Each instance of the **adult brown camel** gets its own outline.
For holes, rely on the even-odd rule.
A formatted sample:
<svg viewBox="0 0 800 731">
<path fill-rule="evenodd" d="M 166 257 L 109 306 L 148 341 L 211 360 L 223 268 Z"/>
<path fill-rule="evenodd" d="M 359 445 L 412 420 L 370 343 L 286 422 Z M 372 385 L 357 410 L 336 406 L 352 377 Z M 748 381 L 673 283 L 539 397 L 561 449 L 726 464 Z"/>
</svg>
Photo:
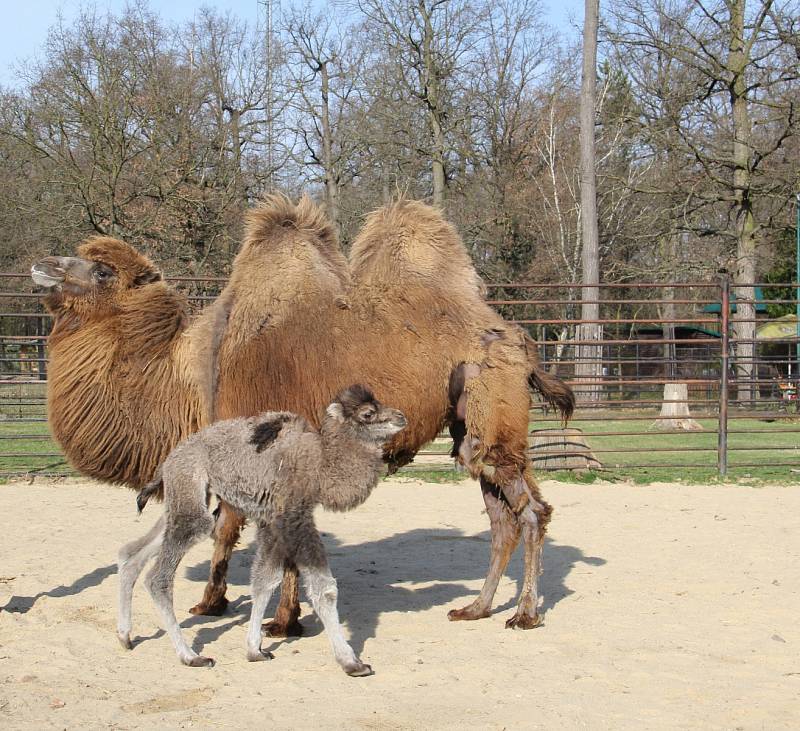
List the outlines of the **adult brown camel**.
<svg viewBox="0 0 800 731">
<path fill-rule="evenodd" d="M 506 626 L 528 628 L 538 624 L 536 583 L 550 507 L 541 497 L 526 458 L 530 384 L 568 416 L 574 403 L 571 390 L 539 368 L 529 340 L 521 330 L 503 321 L 483 300 L 480 282 L 455 231 L 434 208 L 405 200 L 371 214 L 347 261 L 339 251 L 333 231 L 319 209 L 306 198 L 297 205 L 275 195 L 249 213 L 244 243 L 227 286 L 214 304 L 189 326 L 184 303 L 161 279 L 153 264 L 120 241 L 93 238 L 79 249 L 80 259 L 48 258 L 33 267 L 35 281 L 52 289 L 46 300 L 56 319 L 51 340 L 51 384 L 48 399 L 52 429 L 72 463 L 85 474 L 138 487 L 146 482 L 177 440 L 210 421 L 272 410 L 295 411 L 316 424 L 333 395 L 348 383 L 360 380 L 373 386 L 377 398 L 396 406 L 409 416 L 409 426 L 386 449 L 390 470 L 404 464 L 447 423 L 454 437 L 454 453 L 480 482 L 493 530 L 490 569 L 481 593 L 470 606 L 450 612 L 450 619 L 476 619 L 488 615 L 497 583 L 521 536 L 525 546 L 525 579 L 517 610 Z M 219 613 L 224 609 L 227 562 L 240 533 L 241 518 L 223 504 L 218 521 L 211 577 L 196 613 Z M 297 576 L 293 566 L 287 569 L 272 634 L 298 632 Z M 147 431 L 146 447 L 136 442 Z"/>
</svg>

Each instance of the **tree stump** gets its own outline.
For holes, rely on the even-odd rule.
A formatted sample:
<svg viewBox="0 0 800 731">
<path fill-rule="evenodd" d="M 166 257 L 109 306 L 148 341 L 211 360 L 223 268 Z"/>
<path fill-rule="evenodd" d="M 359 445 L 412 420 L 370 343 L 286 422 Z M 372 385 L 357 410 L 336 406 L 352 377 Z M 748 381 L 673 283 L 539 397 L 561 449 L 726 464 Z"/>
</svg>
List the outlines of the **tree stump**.
<svg viewBox="0 0 800 731">
<path fill-rule="evenodd" d="M 587 443 L 581 429 L 575 428 L 551 428 L 531 431 L 531 442 L 529 450 L 529 455 L 534 468 L 553 470 L 554 469 L 573 470 L 602 469 L 602 464 L 594 455 Z"/>
<path fill-rule="evenodd" d="M 688 385 L 684 383 L 667 383 L 664 387 L 664 394 L 660 417 L 649 428 L 661 431 L 702 431 L 703 427 L 691 417 L 688 400 Z"/>
</svg>

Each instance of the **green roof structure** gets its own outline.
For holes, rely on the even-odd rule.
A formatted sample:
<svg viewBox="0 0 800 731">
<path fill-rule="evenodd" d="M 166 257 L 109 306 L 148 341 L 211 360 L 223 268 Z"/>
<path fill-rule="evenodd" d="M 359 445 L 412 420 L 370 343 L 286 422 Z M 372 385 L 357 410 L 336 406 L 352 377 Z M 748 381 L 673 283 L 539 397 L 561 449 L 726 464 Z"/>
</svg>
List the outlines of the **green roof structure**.
<svg viewBox="0 0 800 731">
<path fill-rule="evenodd" d="M 754 287 L 755 311 L 762 314 L 767 312 L 767 305 L 763 302 L 764 298 L 763 292 L 761 287 Z M 721 314 L 721 303 L 706 304 L 702 309 L 704 313 Z M 732 288 L 730 299 L 730 312 L 733 313 L 737 311 L 736 302 L 736 295 Z"/>
</svg>

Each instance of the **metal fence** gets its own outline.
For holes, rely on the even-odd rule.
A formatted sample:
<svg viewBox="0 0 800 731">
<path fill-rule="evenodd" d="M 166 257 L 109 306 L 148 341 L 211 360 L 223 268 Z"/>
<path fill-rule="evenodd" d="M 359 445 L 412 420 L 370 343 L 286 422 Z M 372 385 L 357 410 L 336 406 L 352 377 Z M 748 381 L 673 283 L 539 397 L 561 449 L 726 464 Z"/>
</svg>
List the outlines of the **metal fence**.
<svg viewBox="0 0 800 731">
<path fill-rule="evenodd" d="M 613 476 L 662 471 L 676 479 L 701 472 L 786 478 L 800 477 L 800 422 L 798 391 L 800 380 L 800 326 L 798 322 L 798 283 L 758 283 L 734 286 L 725 273 L 712 282 L 622 283 L 599 285 L 599 318 L 589 321 L 580 319 L 583 284 L 520 283 L 488 285 L 490 302 L 505 318 L 526 328 L 538 345 L 542 362 L 576 389 L 577 411 L 568 431 L 562 430 L 559 416 L 537 401 L 531 411 L 532 458 L 539 469 L 598 468 Z M 70 474 L 70 469 L 48 434 L 46 423 L 47 334 L 51 323 L 27 274 L 0 274 L 0 477 L 25 474 Z M 221 278 L 171 278 L 196 310 L 213 300 L 226 281 Z M 443 439 L 423 449 L 411 470 L 451 467 Z"/>
</svg>

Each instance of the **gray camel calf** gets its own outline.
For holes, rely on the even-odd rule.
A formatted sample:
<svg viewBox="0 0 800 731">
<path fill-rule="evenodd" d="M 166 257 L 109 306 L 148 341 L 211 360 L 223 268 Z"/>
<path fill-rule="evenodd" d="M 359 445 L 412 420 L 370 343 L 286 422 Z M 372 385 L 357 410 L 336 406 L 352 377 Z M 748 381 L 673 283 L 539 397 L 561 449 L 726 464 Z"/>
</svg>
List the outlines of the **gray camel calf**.
<svg viewBox="0 0 800 731">
<path fill-rule="evenodd" d="M 251 574 L 252 606 L 247 637 L 247 656 L 250 662 L 269 658 L 261 649 L 261 622 L 272 592 L 281 582 L 284 564 L 297 565 L 310 600 L 327 633 L 337 662 L 351 676 L 371 675 L 371 668 L 357 657 L 344 636 L 337 613 L 337 585 L 329 569 L 326 553 L 313 519 L 313 509 L 318 503 L 333 511 L 347 511 L 365 502 L 385 468 L 382 458 L 382 445 L 407 424 L 402 412 L 380 405 L 368 388 L 356 384 L 340 393 L 328 407 L 318 433 L 302 417 L 286 412 L 267 412 L 255 417 L 221 421 L 187 438 L 172 451 L 162 466 L 160 475 L 141 491 L 138 501 L 141 510 L 163 481 L 165 513 L 144 537 L 125 545 L 119 552 L 119 590 L 118 637 L 124 647 L 130 649 L 132 587 L 149 559 L 157 556 L 146 582 L 181 662 L 191 666 L 211 666 L 214 660 L 196 654 L 182 636 L 173 608 L 173 582 L 179 562 L 194 543 L 213 532 L 215 518 L 208 506 L 213 495 L 238 509 L 257 525 L 257 548 Z"/>
</svg>

